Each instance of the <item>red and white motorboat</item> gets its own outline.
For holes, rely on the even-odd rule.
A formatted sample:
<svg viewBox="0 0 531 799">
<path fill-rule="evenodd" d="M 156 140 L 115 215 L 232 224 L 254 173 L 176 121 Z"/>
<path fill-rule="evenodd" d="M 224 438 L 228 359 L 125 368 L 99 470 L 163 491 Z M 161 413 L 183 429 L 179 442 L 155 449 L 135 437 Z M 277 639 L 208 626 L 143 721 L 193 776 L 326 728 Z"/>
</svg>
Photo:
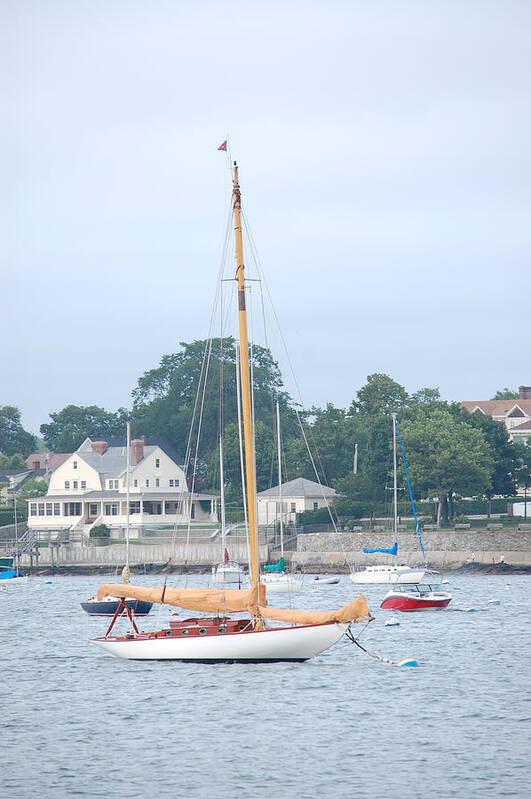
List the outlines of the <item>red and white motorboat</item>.
<svg viewBox="0 0 531 799">
<path fill-rule="evenodd" d="M 433 585 L 423 583 L 409 584 L 397 585 L 390 590 L 385 596 L 380 608 L 397 610 L 405 612 L 442 609 L 448 606 L 453 596 L 442 589 L 441 585 Z"/>
</svg>

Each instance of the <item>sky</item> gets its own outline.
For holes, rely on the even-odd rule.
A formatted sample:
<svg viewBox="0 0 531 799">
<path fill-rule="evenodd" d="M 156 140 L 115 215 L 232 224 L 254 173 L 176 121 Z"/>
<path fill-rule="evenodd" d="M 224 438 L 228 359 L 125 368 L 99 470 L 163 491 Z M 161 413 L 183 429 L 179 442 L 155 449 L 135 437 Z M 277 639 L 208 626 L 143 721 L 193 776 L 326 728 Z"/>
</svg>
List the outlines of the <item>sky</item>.
<svg viewBox="0 0 531 799">
<path fill-rule="evenodd" d="M 371 372 L 385 372 L 411 392 L 437 386 L 444 400 L 489 399 L 499 388 L 531 384 L 528 311 L 530 304 L 531 182 L 530 143 L 531 6 L 528 2 L 363 0 L 221 2 L 174 0 L 79 0 L 72 2 L 5 0 L 0 5 L 1 124 L 0 129 L 0 405 L 17 405 L 25 428 L 38 434 L 40 425 L 68 404 L 128 407 L 138 378 L 184 341 L 206 338 L 222 253 L 230 191 L 230 171 L 218 146 L 229 134 L 233 156 L 239 162 L 243 201 L 304 405 L 348 406 Z M 282 351 L 271 344 L 292 392 Z"/>
</svg>

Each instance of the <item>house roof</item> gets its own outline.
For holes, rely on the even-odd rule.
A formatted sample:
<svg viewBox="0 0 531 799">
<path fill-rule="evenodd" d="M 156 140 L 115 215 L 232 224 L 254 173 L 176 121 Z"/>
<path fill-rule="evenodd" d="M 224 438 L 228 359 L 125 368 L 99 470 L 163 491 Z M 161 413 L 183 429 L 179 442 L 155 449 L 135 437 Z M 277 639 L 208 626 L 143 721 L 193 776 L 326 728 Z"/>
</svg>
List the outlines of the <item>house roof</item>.
<svg viewBox="0 0 531 799">
<path fill-rule="evenodd" d="M 332 488 L 304 478 L 297 478 L 282 484 L 282 496 L 287 497 L 291 496 L 296 497 L 330 497 L 337 496 L 337 492 Z M 257 497 L 277 497 L 280 495 L 279 486 L 274 487 L 258 493 Z"/>
<path fill-rule="evenodd" d="M 80 502 L 100 500 L 117 501 L 125 501 L 128 494 L 124 491 L 111 490 L 105 491 L 99 491 L 95 490 L 82 493 L 82 494 L 72 492 L 61 494 L 49 494 L 42 496 L 30 498 L 26 501 L 55 502 L 67 501 L 70 502 Z M 146 502 L 165 500 L 179 502 L 184 499 L 203 500 L 210 500 L 218 498 L 213 494 L 206 494 L 194 492 L 192 496 L 189 491 L 173 492 L 158 489 L 154 489 L 149 491 L 130 493 L 129 498 L 130 502 L 133 502 L 142 500 Z"/>
<path fill-rule="evenodd" d="M 462 401 L 460 405 L 470 412 L 473 412 L 476 408 L 480 408 L 485 414 L 492 416 L 505 416 L 511 412 L 517 405 L 527 416 L 531 416 L 531 399 L 507 399 L 505 400 L 469 401 Z"/>
<path fill-rule="evenodd" d="M 58 453 L 36 452 L 28 456 L 25 460 L 26 464 L 31 468 L 33 463 L 38 461 L 41 465 L 41 468 L 46 468 L 51 471 L 55 470 L 59 466 L 67 460 L 71 453 Z"/>
<path fill-rule="evenodd" d="M 109 438 L 107 449 L 103 455 L 93 451 L 91 447 L 92 443 L 90 439 L 86 439 L 74 454 L 78 455 L 101 475 L 105 475 L 109 477 L 119 477 L 125 474 L 127 466 L 126 438 Z M 131 466 L 131 474 L 133 474 L 136 468 L 159 447 L 178 466 L 184 470 L 181 459 L 173 448 L 164 439 L 145 439 L 143 451 L 143 459 L 137 464 Z"/>
</svg>

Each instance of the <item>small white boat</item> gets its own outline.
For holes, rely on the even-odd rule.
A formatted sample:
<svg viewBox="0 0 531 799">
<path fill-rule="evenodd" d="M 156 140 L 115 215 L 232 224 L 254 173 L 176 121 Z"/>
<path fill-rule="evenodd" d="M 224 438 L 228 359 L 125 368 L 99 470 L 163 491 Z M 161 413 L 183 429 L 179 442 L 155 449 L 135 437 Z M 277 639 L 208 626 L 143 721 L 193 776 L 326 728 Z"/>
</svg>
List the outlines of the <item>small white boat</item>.
<svg viewBox="0 0 531 799">
<path fill-rule="evenodd" d="M 212 579 L 214 583 L 221 584 L 243 584 L 247 579 L 244 569 L 236 561 L 228 560 L 226 562 L 220 563 L 212 569 Z"/>
<path fill-rule="evenodd" d="M 303 576 L 290 573 L 268 573 L 260 577 L 260 582 L 265 585 L 267 594 L 272 593 L 297 593 L 301 591 L 303 583 Z"/>
<path fill-rule="evenodd" d="M 339 577 L 329 577 L 325 578 L 325 577 L 316 576 L 313 578 L 312 585 L 314 587 L 320 585 L 331 585 L 338 584 L 340 581 Z"/>
<path fill-rule="evenodd" d="M 398 620 L 395 616 L 389 616 L 386 620 L 384 624 L 384 626 L 400 626 L 400 622 Z"/>
<path fill-rule="evenodd" d="M 419 583 L 424 577 L 426 571 L 422 567 L 418 568 L 414 568 L 406 565 L 392 565 L 381 565 L 367 566 L 365 569 L 350 573 L 350 579 L 357 584 L 382 584 L 405 583 Z"/>
</svg>

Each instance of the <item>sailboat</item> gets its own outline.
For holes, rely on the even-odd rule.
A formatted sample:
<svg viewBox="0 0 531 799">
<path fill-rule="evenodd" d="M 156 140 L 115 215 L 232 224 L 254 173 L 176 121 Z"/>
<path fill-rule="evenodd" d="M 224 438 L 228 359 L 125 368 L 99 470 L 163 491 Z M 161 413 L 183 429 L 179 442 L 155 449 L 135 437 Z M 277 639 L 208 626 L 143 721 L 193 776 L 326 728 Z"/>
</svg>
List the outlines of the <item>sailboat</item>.
<svg viewBox="0 0 531 799">
<path fill-rule="evenodd" d="M 129 559 L 130 555 L 130 463 L 131 453 L 130 430 L 130 422 L 127 422 L 126 446 L 127 450 L 126 461 L 126 533 L 126 562 L 122 570 L 122 580 L 124 584 L 128 583 L 130 575 Z M 121 598 L 115 595 L 108 595 L 99 597 L 93 597 L 80 603 L 83 610 L 92 616 L 101 616 L 114 617 L 122 603 Z M 126 608 L 122 608 L 122 613 L 131 612 L 138 616 L 146 616 L 152 608 L 152 603 L 132 598 L 126 598 Z"/>
<path fill-rule="evenodd" d="M 266 593 L 292 593 L 301 592 L 303 581 L 302 575 L 285 572 L 284 545 L 284 530 L 282 496 L 282 478 L 281 453 L 279 403 L 277 401 L 276 406 L 277 447 L 279 489 L 279 515 L 280 541 L 280 558 L 277 564 L 263 567 L 265 572 L 261 577 L 261 581 L 266 587 Z"/>
<path fill-rule="evenodd" d="M 241 382 L 245 475 L 245 491 L 248 513 L 250 584 L 248 589 L 185 588 L 181 589 L 169 588 L 165 585 L 152 588 L 108 584 L 100 587 L 98 596 L 113 594 L 123 599 L 105 635 L 91 640 L 95 645 L 117 657 L 138 660 L 177 660 L 191 662 L 246 662 L 304 661 L 323 652 L 339 641 L 349 629 L 352 622 L 371 619 L 366 600 L 362 594 L 343 608 L 322 612 L 272 608 L 267 605 L 266 588 L 260 581 L 260 573 L 256 503 L 255 452 L 253 436 L 250 370 L 246 307 L 246 285 L 243 255 L 241 216 L 241 199 L 237 163 L 233 165 L 232 207 L 234 223 L 240 359 L 239 378 Z M 127 596 L 211 615 L 183 619 L 173 618 L 165 628 L 148 632 L 139 632 L 132 614 L 127 610 L 133 628 L 126 635 L 111 635 L 113 626 Z M 270 626 L 269 620 L 281 622 L 281 626 Z M 245 614 L 233 619 L 231 614 Z"/>
<path fill-rule="evenodd" d="M 14 558 L 8 558 L 4 564 L 0 567 L 0 586 L 4 587 L 14 585 L 23 585 L 27 583 L 28 577 L 20 569 L 20 561 L 18 535 L 18 523 L 16 499 L 16 491 L 14 494 L 14 515 L 15 537 L 15 553 Z M 13 559 L 14 561 L 14 569 L 13 566 Z"/>
<path fill-rule="evenodd" d="M 359 571 L 355 571 L 350 574 L 350 579 L 357 584 L 419 583 L 425 575 L 426 568 L 414 568 L 408 565 L 398 563 L 398 513 L 397 490 L 397 427 L 396 414 L 392 413 L 393 427 L 393 527 L 395 540 L 393 547 L 387 548 L 364 549 L 363 553 L 381 553 L 393 555 L 395 559 L 394 564 L 381 564 L 369 566 Z M 420 529 L 417 522 L 417 532 L 420 538 Z"/>
<path fill-rule="evenodd" d="M 238 562 L 230 560 L 228 551 L 226 547 L 226 536 L 227 532 L 225 507 L 223 459 L 222 437 L 220 436 L 219 446 L 220 462 L 221 524 L 221 540 L 223 552 L 223 561 L 212 568 L 212 578 L 214 583 L 232 583 L 241 584 L 246 578 L 245 572 Z"/>
</svg>

